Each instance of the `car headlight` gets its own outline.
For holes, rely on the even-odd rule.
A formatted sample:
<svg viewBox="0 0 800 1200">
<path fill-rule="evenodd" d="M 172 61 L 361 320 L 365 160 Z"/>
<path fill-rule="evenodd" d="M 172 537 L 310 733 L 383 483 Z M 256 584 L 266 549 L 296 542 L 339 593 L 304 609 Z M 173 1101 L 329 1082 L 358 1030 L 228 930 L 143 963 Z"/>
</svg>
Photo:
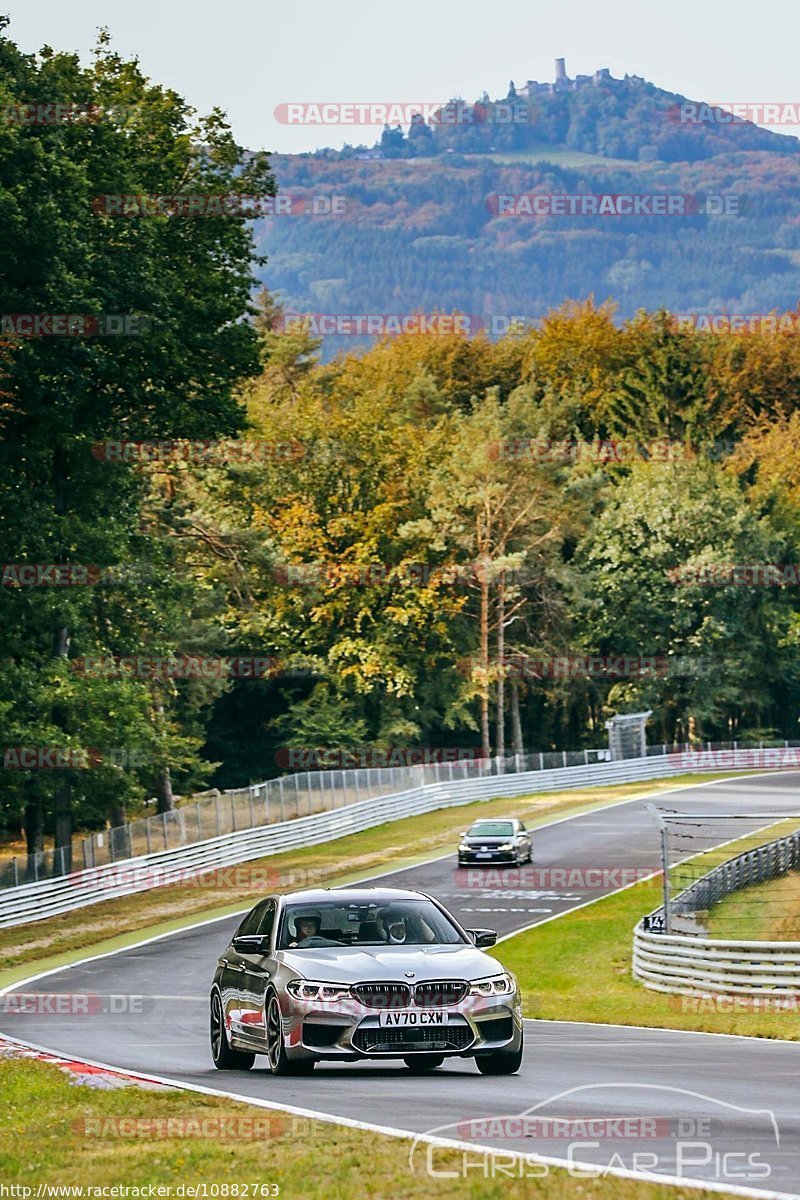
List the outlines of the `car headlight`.
<svg viewBox="0 0 800 1200">
<path fill-rule="evenodd" d="M 499 845 L 498 850 L 505 851 L 513 849 L 513 842 L 507 842 Z"/>
<path fill-rule="evenodd" d="M 296 999 L 308 1001 L 325 1001 L 330 1002 L 345 999 L 350 996 L 350 987 L 326 982 L 296 979 L 288 982 L 286 988 L 287 992 Z"/>
<path fill-rule="evenodd" d="M 516 988 L 515 978 L 506 972 L 501 974 L 472 982 L 470 988 L 470 994 L 484 996 L 513 994 Z"/>
<path fill-rule="evenodd" d="M 469 850 L 470 848 L 469 844 L 463 842 L 459 843 L 458 850 L 463 852 Z"/>
</svg>

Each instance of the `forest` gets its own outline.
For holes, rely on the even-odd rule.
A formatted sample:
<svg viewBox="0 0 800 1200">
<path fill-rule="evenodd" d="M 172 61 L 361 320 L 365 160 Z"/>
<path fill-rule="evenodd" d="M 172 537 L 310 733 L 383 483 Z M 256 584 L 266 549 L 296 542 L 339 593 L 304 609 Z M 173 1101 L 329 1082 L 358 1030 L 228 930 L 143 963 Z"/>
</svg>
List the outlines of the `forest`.
<svg viewBox="0 0 800 1200">
<path fill-rule="evenodd" d="M 355 245 L 372 260 L 349 311 L 375 311 L 392 270 L 410 313 L 430 305 L 448 313 L 448 213 L 457 210 L 465 238 L 486 239 L 468 311 L 521 311 L 512 263 L 536 262 L 540 305 L 571 262 L 592 263 L 592 237 L 623 240 L 613 252 L 637 269 L 636 232 L 524 234 L 486 213 L 484 192 L 528 189 L 527 167 L 498 184 L 489 165 L 448 166 L 438 179 L 419 164 L 357 164 L 363 221 L 285 220 L 287 244 L 265 263 L 263 222 L 249 221 L 244 204 L 202 210 L 140 206 L 131 218 L 95 202 L 107 194 L 271 197 L 309 186 L 335 192 L 337 163 L 271 159 L 244 150 L 217 111 L 202 120 L 103 41 L 90 68 L 52 51 L 35 59 L 0 39 L 0 85 L 6 107 L 38 98 L 109 112 L 107 121 L 0 125 L 3 162 L 2 271 L 7 314 L 87 314 L 92 320 L 54 322 L 36 337 L 5 324 L 0 354 L 0 527 L 3 545 L 0 822 L 5 835 L 68 846 L 74 829 L 99 828 L 205 788 L 265 780 L 305 756 L 471 746 L 488 753 L 602 746 L 609 714 L 650 708 L 655 742 L 797 736 L 800 530 L 800 358 L 791 288 L 797 222 L 783 188 L 797 167 L 784 155 L 749 161 L 712 159 L 714 187 L 749 189 L 751 216 L 717 221 L 719 294 L 763 268 L 764 292 L 749 284 L 752 303 L 787 319 L 701 329 L 674 316 L 677 269 L 701 259 L 702 234 L 664 229 L 661 251 L 673 275 L 652 274 L 663 301 L 628 312 L 638 293 L 619 268 L 619 304 L 592 299 L 590 287 L 498 337 L 441 330 L 383 338 L 364 350 L 330 355 L 307 328 L 287 326 L 282 284 L 291 236 L 322 229 L 308 286 L 322 303 L 335 302 L 334 274 Z M 399 238 L 415 223 L 427 273 L 397 255 L 392 206 L 405 207 Z M 669 168 L 684 191 L 712 186 L 709 163 Z M 368 174 L 374 166 L 393 171 L 391 205 Z M 702 293 L 697 273 L 678 296 L 684 314 Z M 548 167 L 557 185 L 580 191 L 581 178 Z"/>
</svg>

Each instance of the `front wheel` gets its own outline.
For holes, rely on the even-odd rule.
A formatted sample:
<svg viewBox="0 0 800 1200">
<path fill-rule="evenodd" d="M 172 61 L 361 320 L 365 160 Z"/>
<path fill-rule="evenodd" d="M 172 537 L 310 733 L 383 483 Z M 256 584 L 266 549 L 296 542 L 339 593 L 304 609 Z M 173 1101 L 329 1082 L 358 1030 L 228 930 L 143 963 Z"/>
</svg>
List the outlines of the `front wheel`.
<svg viewBox="0 0 800 1200">
<path fill-rule="evenodd" d="M 283 1036 L 281 1011 L 277 995 L 273 992 L 267 997 L 266 1012 L 266 1028 L 267 1058 L 271 1072 L 275 1075 L 297 1075 L 310 1074 L 314 1069 L 315 1059 L 290 1060 L 287 1056 Z"/>
<path fill-rule="evenodd" d="M 210 1017 L 210 1034 L 212 1055 L 215 1067 L 220 1070 L 249 1070 L 253 1065 L 255 1058 L 255 1054 L 235 1050 L 231 1048 L 226 1032 L 221 999 L 219 993 L 215 991 L 211 996 Z"/>
<path fill-rule="evenodd" d="M 441 1066 L 444 1061 L 444 1055 L 428 1054 L 424 1054 L 413 1057 L 404 1058 L 404 1062 L 407 1068 L 414 1074 L 423 1073 Z"/>
<path fill-rule="evenodd" d="M 484 1055 L 476 1055 L 476 1064 L 481 1074 L 488 1075 L 501 1075 L 517 1073 L 522 1063 L 523 1051 L 521 1043 L 517 1051 L 498 1050 Z"/>
</svg>

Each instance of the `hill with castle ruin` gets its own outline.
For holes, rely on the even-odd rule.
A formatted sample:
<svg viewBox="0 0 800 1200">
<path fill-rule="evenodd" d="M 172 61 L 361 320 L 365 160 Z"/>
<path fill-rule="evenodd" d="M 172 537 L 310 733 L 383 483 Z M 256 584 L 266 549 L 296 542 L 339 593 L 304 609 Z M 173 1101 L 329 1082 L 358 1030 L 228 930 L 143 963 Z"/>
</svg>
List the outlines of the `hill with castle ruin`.
<svg viewBox="0 0 800 1200">
<path fill-rule="evenodd" d="M 613 299 L 621 316 L 664 307 L 681 314 L 756 314 L 796 308 L 800 290 L 800 140 L 735 118 L 712 104 L 665 91 L 635 75 L 615 80 L 606 69 L 572 79 L 558 59 L 553 83 L 526 82 L 499 99 L 458 100 L 403 127 L 387 126 L 375 145 L 272 157 L 280 189 L 295 198 L 338 197 L 337 212 L 298 219 L 267 218 L 257 223 L 258 248 L 269 257 L 261 278 L 289 312 L 346 315 L 458 312 L 472 315 L 472 326 L 500 332 L 510 316 L 534 320 L 565 300 Z M 325 358 L 365 341 L 342 333 L 325 342 Z M 639 197 L 621 214 L 603 197 Z M 503 204 L 510 197 L 527 198 L 528 204 Z"/>
</svg>

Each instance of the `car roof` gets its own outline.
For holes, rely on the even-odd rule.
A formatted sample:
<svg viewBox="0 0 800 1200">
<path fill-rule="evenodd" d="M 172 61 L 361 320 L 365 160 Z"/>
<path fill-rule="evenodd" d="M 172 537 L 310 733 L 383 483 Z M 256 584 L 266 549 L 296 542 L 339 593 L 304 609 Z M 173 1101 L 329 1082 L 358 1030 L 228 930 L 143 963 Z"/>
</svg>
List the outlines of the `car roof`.
<svg viewBox="0 0 800 1200">
<path fill-rule="evenodd" d="M 284 903 L 299 903 L 312 905 L 316 903 L 361 904 L 381 904 L 405 900 L 428 900 L 428 895 L 415 890 L 384 887 L 365 887 L 343 887 L 310 889 L 284 894 L 281 898 Z"/>
<path fill-rule="evenodd" d="M 471 824 L 496 823 L 515 823 L 519 821 L 519 818 L 502 816 L 495 817 L 477 818 Z"/>
</svg>

